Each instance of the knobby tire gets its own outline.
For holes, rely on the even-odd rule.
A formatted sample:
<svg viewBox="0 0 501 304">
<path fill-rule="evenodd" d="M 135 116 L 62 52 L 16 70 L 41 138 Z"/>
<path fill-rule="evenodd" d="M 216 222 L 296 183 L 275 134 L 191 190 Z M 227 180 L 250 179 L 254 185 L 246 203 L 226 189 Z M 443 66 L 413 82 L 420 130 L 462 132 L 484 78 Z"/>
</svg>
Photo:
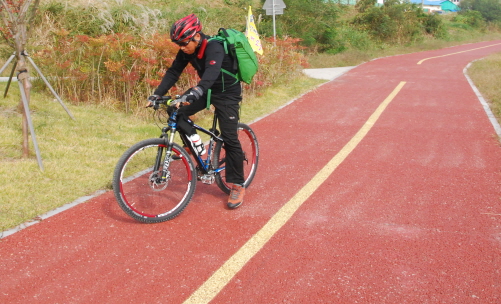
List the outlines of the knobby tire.
<svg viewBox="0 0 501 304">
<path fill-rule="evenodd" d="M 123 211 L 136 220 L 147 223 L 157 223 L 172 219 L 179 215 L 186 207 L 193 196 L 196 186 L 196 171 L 189 154 L 179 145 L 174 142 L 166 178 L 162 179 L 165 154 L 167 149 L 165 139 L 155 138 L 142 141 L 129 148 L 118 161 L 113 175 L 113 189 L 117 202 Z"/>
</svg>

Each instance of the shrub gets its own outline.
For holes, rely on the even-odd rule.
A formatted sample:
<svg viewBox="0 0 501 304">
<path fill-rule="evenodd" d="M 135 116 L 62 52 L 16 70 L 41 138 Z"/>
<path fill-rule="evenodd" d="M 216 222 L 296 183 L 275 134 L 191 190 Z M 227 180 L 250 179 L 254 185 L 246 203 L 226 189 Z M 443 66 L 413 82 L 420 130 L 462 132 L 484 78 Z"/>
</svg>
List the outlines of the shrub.
<svg viewBox="0 0 501 304">
<path fill-rule="evenodd" d="M 158 31 L 162 32 L 167 30 L 169 23 L 165 21 L 165 15 L 158 9 L 152 9 L 145 6 L 125 2 L 125 3 L 111 5 L 106 3 L 99 7 L 94 5 L 80 6 L 67 6 L 57 2 L 51 2 L 40 7 L 40 12 L 39 16 L 44 16 L 37 20 L 38 23 L 43 22 L 43 17 L 48 18 L 59 26 L 70 30 L 71 34 L 78 35 L 87 35 L 95 37 L 100 35 L 123 32 L 133 32 L 145 34 L 152 33 Z"/>
<path fill-rule="evenodd" d="M 47 74 L 52 76 L 56 87 L 60 94 L 76 103 L 87 102 L 98 103 L 104 100 L 111 102 L 114 106 L 127 112 L 137 112 L 145 99 L 159 83 L 166 69 L 171 65 L 178 50 L 177 46 L 171 42 L 168 35 L 158 33 L 148 36 L 125 34 L 111 34 L 92 37 L 85 35 L 71 35 L 69 31 L 61 30 L 53 32 L 53 45 L 32 54 L 41 65 L 48 68 Z M 285 38 L 270 44 L 263 40 L 265 56 L 260 56 L 260 68 L 252 84 L 244 87 L 251 93 L 255 93 L 263 87 L 269 86 L 284 74 L 288 74 L 292 77 L 298 73 L 300 67 L 306 65 L 306 59 L 297 45 L 298 39 Z M 170 94 L 179 94 L 198 83 L 198 76 L 193 67 L 189 65 L 175 87 L 171 90 Z"/>
<path fill-rule="evenodd" d="M 347 26 L 343 26 L 340 30 L 340 38 L 350 47 L 357 50 L 365 51 L 370 49 L 373 44 L 371 40 L 369 35 L 365 31 L 361 31 L 353 27 Z"/>
<path fill-rule="evenodd" d="M 476 11 L 480 13 L 484 19 L 488 22 L 501 22 L 501 3 L 497 0 L 463 0 L 459 5 L 461 9 L 460 14 L 468 14 L 468 11 Z"/>
<path fill-rule="evenodd" d="M 485 19 L 483 18 L 481 13 L 477 11 L 471 10 L 466 10 L 455 16 L 452 20 L 454 22 L 465 24 L 474 28 L 484 28 L 486 25 Z"/>
<path fill-rule="evenodd" d="M 288 0 L 285 14 L 276 16 L 276 31 L 278 36 L 291 36 L 301 39 L 301 44 L 310 47 L 315 46 L 321 51 L 327 51 L 336 52 L 345 48 L 344 44 L 338 35 L 336 29 L 338 25 L 337 20 L 341 10 L 340 6 L 333 1 L 327 0 L 312 0 L 308 1 L 298 0 Z M 260 32 L 269 37 L 273 35 L 272 22 L 272 16 L 266 15 L 259 27 Z M 261 9 L 256 12 L 265 13 Z"/>
<path fill-rule="evenodd" d="M 421 22 L 423 25 L 426 32 L 427 33 L 432 35 L 438 38 L 444 38 L 447 36 L 447 32 L 440 16 L 433 14 L 424 14 L 422 15 L 421 16 Z"/>
<path fill-rule="evenodd" d="M 358 2 L 356 7 L 359 12 L 355 17 L 352 23 L 357 29 L 367 32 L 376 41 L 395 44 L 404 44 L 421 40 L 424 33 L 431 34 L 438 37 L 446 35 L 442 20 L 437 16 L 424 14 L 421 8 L 414 4 L 397 0 L 391 0 L 385 1 L 383 6 L 375 6 L 375 0 L 362 0 Z"/>
<path fill-rule="evenodd" d="M 186 11 L 197 13 L 204 25 L 204 33 L 215 33 L 219 27 L 231 27 L 244 31 L 246 12 L 238 16 L 234 13 L 234 8 L 217 6 L 195 7 L 196 3 L 191 3 L 182 8 L 178 6 L 161 11 L 125 1 L 111 5 L 103 2 L 100 6 L 68 6 L 53 2 L 43 6 L 37 20 L 38 28 L 37 37 L 32 46 L 31 55 L 43 69 L 44 74 L 51 76 L 53 85 L 61 96 L 75 103 L 105 103 L 109 106 L 129 112 L 136 112 L 142 106 L 142 102 L 160 82 L 165 71 L 171 64 L 178 50 L 177 46 L 170 41 L 168 34 L 170 26 L 174 20 L 186 15 Z M 266 55 L 261 57 L 260 69 L 252 85 L 246 87 L 246 94 L 257 94 L 264 87 L 276 81 L 280 75 L 297 73 L 297 67 L 307 63 L 298 45 L 299 39 L 284 38 L 270 44 L 263 41 Z M 189 65 L 175 87 L 171 90 L 171 94 L 181 93 L 188 88 L 195 85 L 198 80 L 196 71 Z M 247 0 L 232 0 L 232 5 L 245 6 L 249 4 Z M 42 84 L 39 89 L 47 89 Z M 225 17 L 212 18 L 213 15 Z"/>
<path fill-rule="evenodd" d="M 300 40 L 291 38 L 278 39 L 274 42 L 272 38 L 269 38 L 263 41 L 264 56 L 258 56 L 260 66 L 258 72 L 255 76 L 251 85 L 244 85 L 244 88 L 247 92 L 247 94 L 259 94 L 260 89 L 271 85 L 278 82 L 280 79 L 284 79 L 283 75 L 287 75 L 286 79 L 290 79 L 300 74 L 302 69 L 308 67 L 307 59 L 301 51 L 303 48 L 299 44 Z"/>
</svg>

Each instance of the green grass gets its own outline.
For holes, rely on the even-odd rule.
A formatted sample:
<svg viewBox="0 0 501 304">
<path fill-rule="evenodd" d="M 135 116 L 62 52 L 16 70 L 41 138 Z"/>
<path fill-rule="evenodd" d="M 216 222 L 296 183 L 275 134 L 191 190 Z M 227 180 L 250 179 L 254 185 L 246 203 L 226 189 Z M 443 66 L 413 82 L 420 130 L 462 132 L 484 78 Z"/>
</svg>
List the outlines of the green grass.
<svg viewBox="0 0 501 304">
<path fill-rule="evenodd" d="M 123 152 L 133 144 L 141 140 L 159 136 L 160 130 L 151 119 L 143 119 L 93 105 L 74 106 L 66 103 L 76 120 L 72 120 L 58 102 L 54 101 L 53 97 L 33 93 L 30 106 L 36 137 L 41 153 L 44 171 L 40 171 L 30 137 L 30 157 L 26 159 L 22 158 L 22 145 L 21 116 L 17 109 L 19 97 L 17 84 L 13 85 L 7 99 L 0 98 L 0 115 L 2 122 L 0 129 L 0 174 L 0 231 L 8 229 L 70 202 L 101 189 L 111 189 L 111 179 L 115 164 Z M 324 82 L 303 76 L 290 80 L 287 87 L 277 84 L 265 92 L 262 97 L 246 100 L 242 107 L 242 122 L 249 122 L 275 110 L 285 103 Z M 208 114 L 201 120 L 196 123 L 209 127 L 209 118 Z M 3 83 L 0 88 L 3 93 Z"/>
</svg>

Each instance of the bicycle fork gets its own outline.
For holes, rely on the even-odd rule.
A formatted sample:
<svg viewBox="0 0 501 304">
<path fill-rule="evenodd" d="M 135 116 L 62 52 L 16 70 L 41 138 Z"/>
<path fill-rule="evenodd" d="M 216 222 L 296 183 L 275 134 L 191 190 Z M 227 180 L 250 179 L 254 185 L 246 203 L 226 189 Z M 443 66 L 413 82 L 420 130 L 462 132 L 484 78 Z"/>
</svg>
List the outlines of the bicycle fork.
<svg viewBox="0 0 501 304">
<path fill-rule="evenodd" d="M 165 147 L 158 150 L 156 160 L 156 168 L 160 169 L 162 167 L 161 171 L 162 171 L 161 179 L 165 184 L 170 178 L 169 167 L 171 159 L 172 151 L 173 144 L 177 126 L 177 124 L 173 121 L 169 123 L 169 127 L 163 128 L 161 137 L 165 139 Z M 166 135 L 170 128 L 170 133 L 168 139 Z M 162 161 L 163 150 L 165 149 L 165 154 Z M 162 164 L 162 166 L 159 165 Z"/>
</svg>

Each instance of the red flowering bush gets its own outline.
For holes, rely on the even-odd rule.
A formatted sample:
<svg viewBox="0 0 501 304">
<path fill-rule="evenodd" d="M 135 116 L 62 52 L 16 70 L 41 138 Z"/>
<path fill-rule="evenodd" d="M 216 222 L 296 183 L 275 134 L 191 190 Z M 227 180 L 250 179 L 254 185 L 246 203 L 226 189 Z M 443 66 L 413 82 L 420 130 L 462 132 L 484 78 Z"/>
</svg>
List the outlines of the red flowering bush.
<svg viewBox="0 0 501 304">
<path fill-rule="evenodd" d="M 52 32 L 53 44 L 31 55 L 44 67 L 44 73 L 53 77 L 54 86 L 62 96 L 76 103 L 85 102 L 112 102 L 115 107 L 134 112 L 144 105 L 144 101 L 159 84 L 166 70 L 172 63 L 179 49 L 170 39 L 167 34 L 156 34 L 146 37 L 119 33 L 92 37 L 85 35 L 72 35 L 66 30 L 62 29 Z M 264 55 L 258 55 L 260 63 L 259 71 L 255 76 L 252 84 L 243 86 L 246 94 L 255 94 L 264 88 L 279 80 L 284 74 L 291 76 L 297 74 L 300 69 L 306 65 L 306 59 L 297 43 L 297 39 L 286 38 L 275 42 L 269 40 L 263 41 Z M 170 94 L 180 94 L 190 87 L 195 86 L 199 80 L 195 70 L 190 64 L 185 70 L 175 87 L 171 89 Z"/>
</svg>

